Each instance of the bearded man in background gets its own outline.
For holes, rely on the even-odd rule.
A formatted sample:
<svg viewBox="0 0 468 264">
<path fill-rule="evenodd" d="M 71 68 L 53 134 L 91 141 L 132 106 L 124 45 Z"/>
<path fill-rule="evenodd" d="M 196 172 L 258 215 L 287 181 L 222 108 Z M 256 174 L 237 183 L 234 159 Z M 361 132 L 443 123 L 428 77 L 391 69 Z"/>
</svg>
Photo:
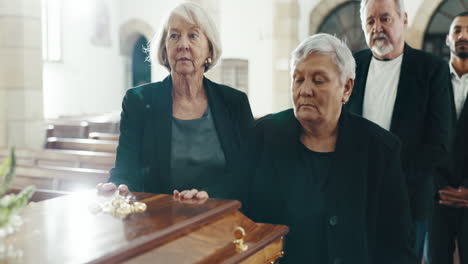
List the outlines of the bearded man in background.
<svg viewBox="0 0 468 264">
<path fill-rule="evenodd" d="M 362 0 L 361 5 L 361 23 L 369 49 L 357 52 L 354 56 L 357 64 L 355 88 L 348 104 L 349 110 L 374 122 L 398 136 L 402 143 L 401 163 L 407 179 L 407 185 L 413 221 L 411 243 L 414 254 L 421 260 L 433 202 L 434 189 L 434 177 L 449 173 L 449 163 L 448 158 L 452 133 L 453 115 L 450 94 L 450 78 L 448 65 L 442 60 L 425 52 L 413 49 L 405 43 L 404 34 L 408 24 L 408 19 L 403 0 Z"/>
</svg>

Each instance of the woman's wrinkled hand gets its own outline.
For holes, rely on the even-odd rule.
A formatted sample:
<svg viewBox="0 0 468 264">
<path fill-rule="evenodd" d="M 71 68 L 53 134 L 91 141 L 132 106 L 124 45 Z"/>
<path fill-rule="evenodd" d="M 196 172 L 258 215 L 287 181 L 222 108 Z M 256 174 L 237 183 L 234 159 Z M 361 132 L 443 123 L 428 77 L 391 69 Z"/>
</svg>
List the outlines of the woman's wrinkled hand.
<svg viewBox="0 0 468 264">
<path fill-rule="evenodd" d="M 174 199 L 178 200 L 185 203 L 193 203 L 200 204 L 205 202 L 209 197 L 208 193 L 205 191 L 200 191 L 196 189 L 191 189 L 193 190 L 184 190 L 180 192 L 177 190 L 173 190 L 173 195 Z"/>
</svg>

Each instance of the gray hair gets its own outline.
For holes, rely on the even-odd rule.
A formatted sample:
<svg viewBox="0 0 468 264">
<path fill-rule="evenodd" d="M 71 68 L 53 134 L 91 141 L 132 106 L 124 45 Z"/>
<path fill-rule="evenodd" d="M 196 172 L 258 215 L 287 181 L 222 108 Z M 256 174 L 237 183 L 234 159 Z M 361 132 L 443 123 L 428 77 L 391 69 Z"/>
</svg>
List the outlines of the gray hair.
<svg viewBox="0 0 468 264">
<path fill-rule="evenodd" d="M 316 53 L 329 55 L 337 66 L 341 75 L 341 81 L 344 82 L 348 79 L 355 79 L 356 64 L 353 56 L 350 50 L 345 43 L 336 37 L 324 33 L 320 33 L 311 36 L 302 41 L 292 53 L 291 64 L 291 73 L 293 72 L 297 64 L 306 59 L 310 55 Z"/>
<path fill-rule="evenodd" d="M 171 71 L 167 58 L 166 44 L 165 44 L 168 33 L 168 24 L 171 18 L 175 16 L 179 16 L 187 22 L 195 25 L 199 27 L 207 37 L 210 50 L 212 54 L 212 63 L 205 67 L 205 72 L 214 67 L 221 57 L 222 51 L 219 33 L 214 22 L 205 10 L 200 6 L 194 3 L 186 2 L 175 7 L 169 14 L 162 24 L 162 26 L 158 33 L 154 35 L 153 39 L 149 43 L 150 58 L 153 64 L 157 62 Z"/>
<path fill-rule="evenodd" d="M 364 23 L 366 20 L 365 14 L 365 10 L 370 0 L 362 0 L 361 3 L 360 8 L 360 12 L 361 24 L 364 25 Z M 396 6 L 396 10 L 400 17 L 406 12 L 404 1 L 405 0 L 394 0 Z"/>
</svg>

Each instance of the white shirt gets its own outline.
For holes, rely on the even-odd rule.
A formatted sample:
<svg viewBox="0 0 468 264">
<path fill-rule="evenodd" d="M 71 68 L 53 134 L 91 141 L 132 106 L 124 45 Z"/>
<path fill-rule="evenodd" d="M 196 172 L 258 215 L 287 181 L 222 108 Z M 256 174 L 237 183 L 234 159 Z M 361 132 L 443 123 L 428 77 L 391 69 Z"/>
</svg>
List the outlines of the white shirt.
<svg viewBox="0 0 468 264">
<path fill-rule="evenodd" d="M 403 54 L 392 60 L 386 61 L 382 61 L 372 57 L 368 72 L 363 105 L 363 117 L 379 125 L 383 128 L 390 130 L 391 123 L 400 75 Z"/>
<path fill-rule="evenodd" d="M 460 78 L 450 62 L 449 64 L 450 70 L 452 78 L 451 77 L 452 83 L 455 106 L 456 107 L 457 119 L 460 117 L 462 111 L 467 97 L 468 91 L 468 73 L 461 76 L 461 78 Z"/>
</svg>

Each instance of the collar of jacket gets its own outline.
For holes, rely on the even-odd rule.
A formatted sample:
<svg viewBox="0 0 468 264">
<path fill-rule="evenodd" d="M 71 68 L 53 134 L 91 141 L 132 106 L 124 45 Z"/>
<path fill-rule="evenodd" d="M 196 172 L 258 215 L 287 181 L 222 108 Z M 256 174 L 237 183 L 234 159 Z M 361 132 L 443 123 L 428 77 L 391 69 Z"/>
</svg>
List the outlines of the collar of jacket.
<svg viewBox="0 0 468 264">
<path fill-rule="evenodd" d="M 356 129 L 356 125 L 351 115 L 347 110 L 343 108 L 338 123 L 338 133 L 334 155 L 329 175 L 332 175 L 325 182 L 324 186 L 331 185 L 334 189 L 343 187 L 343 184 L 334 184 L 338 181 L 341 182 L 343 178 L 335 178 L 339 175 L 354 175 L 354 171 L 359 170 L 365 167 L 357 165 L 363 160 L 362 154 L 367 145 L 368 140 L 361 140 L 362 137 Z M 299 157 L 297 145 L 301 144 L 299 139 L 302 129 L 301 125 L 294 115 L 294 112 L 291 108 L 287 113 L 285 120 L 284 126 L 282 126 L 282 132 L 277 135 L 282 140 L 276 140 L 279 148 L 278 155 L 276 159 L 279 163 L 274 165 L 280 170 L 284 169 L 288 170 L 294 167 L 293 164 Z M 280 175 L 285 175 L 289 174 L 286 170 Z M 292 164 L 288 164 L 278 165 L 283 162 Z M 335 190 L 338 192 L 343 190 Z"/>
<path fill-rule="evenodd" d="M 153 112 L 151 116 L 153 120 L 152 124 L 155 140 L 153 163 L 151 169 L 153 172 L 150 177 L 146 177 L 146 186 L 158 186 L 157 189 L 151 191 L 164 192 L 172 192 L 168 189 L 171 185 L 170 167 L 171 151 L 172 121 L 172 109 L 173 105 L 172 96 L 172 78 L 170 74 L 162 81 L 160 86 L 154 87 L 152 94 Z M 234 136 L 229 110 L 224 101 L 223 95 L 219 90 L 216 84 L 204 77 L 203 80 L 203 86 L 206 91 L 210 108 L 213 118 L 215 128 L 226 159 L 226 170 L 230 170 L 232 166 L 232 154 L 235 149 L 232 140 Z"/>
</svg>

